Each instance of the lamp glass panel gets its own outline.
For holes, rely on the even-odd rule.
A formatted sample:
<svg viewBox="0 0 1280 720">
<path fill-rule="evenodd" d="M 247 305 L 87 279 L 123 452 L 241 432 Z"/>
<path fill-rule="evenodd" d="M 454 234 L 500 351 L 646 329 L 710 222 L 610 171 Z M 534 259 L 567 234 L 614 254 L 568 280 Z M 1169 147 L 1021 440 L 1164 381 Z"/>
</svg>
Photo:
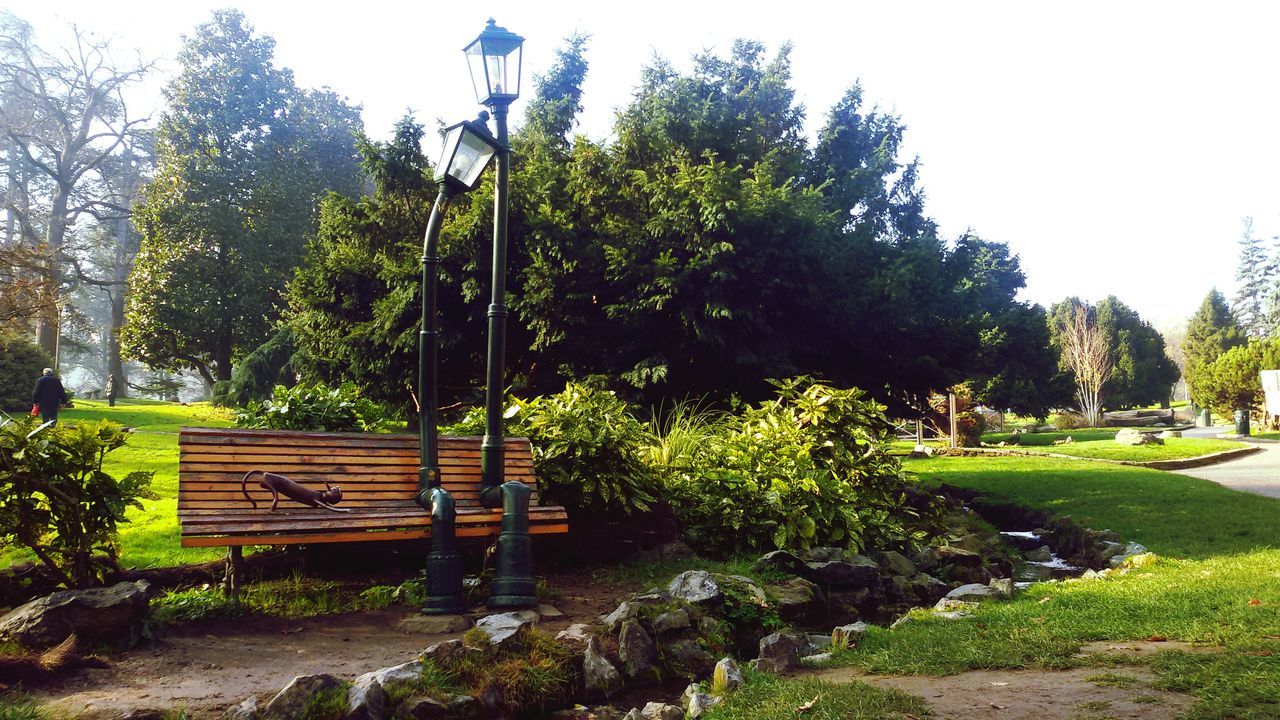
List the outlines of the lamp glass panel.
<svg viewBox="0 0 1280 720">
<path fill-rule="evenodd" d="M 450 174 L 451 167 L 454 163 L 453 157 L 464 129 L 462 124 L 448 129 L 443 139 L 442 151 L 435 168 L 435 181 L 439 182 L 445 179 L 446 174 Z"/>
<path fill-rule="evenodd" d="M 495 151 L 489 144 L 470 132 L 465 132 L 462 136 L 456 153 L 449 169 L 449 174 L 469 188 L 474 186 Z"/>
<path fill-rule="evenodd" d="M 490 94 L 489 90 L 491 82 L 487 73 L 488 69 L 485 60 L 485 56 L 481 51 L 481 42 L 478 40 L 467 48 L 465 52 L 476 98 L 478 103 L 483 104 L 487 101 Z"/>
</svg>

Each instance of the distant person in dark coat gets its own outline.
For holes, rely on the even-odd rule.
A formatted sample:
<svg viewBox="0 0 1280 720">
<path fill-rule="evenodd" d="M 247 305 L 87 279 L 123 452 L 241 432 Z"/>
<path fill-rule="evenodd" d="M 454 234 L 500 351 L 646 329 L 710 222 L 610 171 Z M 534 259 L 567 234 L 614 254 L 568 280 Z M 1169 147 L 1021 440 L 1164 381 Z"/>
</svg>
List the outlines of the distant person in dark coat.
<svg viewBox="0 0 1280 720">
<path fill-rule="evenodd" d="M 116 385 L 113 373 L 109 374 L 106 381 L 105 392 L 110 408 L 115 406 L 116 392 Z"/>
<path fill-rule="evenodd" d="M 68 403 L 69 399 L 61 382 L 53 373 L 52 368 L 44 368 L 42 375 L 36 382 L 32 397 L 32 401 L 38 408 L 42 421 L 47 422 L 52 422 L 56 425 L 58 412 L 61 405 Z"/>
</svg>

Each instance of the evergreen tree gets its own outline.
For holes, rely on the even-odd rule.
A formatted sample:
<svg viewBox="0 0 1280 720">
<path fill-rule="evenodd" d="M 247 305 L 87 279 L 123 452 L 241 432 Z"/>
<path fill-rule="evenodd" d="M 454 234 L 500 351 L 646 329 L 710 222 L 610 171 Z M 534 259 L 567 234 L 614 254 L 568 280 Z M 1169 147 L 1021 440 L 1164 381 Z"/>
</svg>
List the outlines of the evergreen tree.
<svg viewBox="0 0 1280 720">
<path fill-rule="evenodd" d="M 1241 328 L 1249 337 L 1260 338 L 1268 335 L 1273 326 L 1268 322 L 1268 310 L 1274 311 L 1274 302 L 1270 298 L 1275 294 L 1273 267 L 1261 238 L 1254 234 L 1252 217 L 1244 220 L 1244 232 L 1239 242 L 1240 248 L 1237 275 L 1238 289 L 1230 307 Z"/>
<path fill-rule="evenodd" d="M 1247 337 L 1234 318 L 1223 294 L 1214 288 L 1206 297 L 1188 324 L 1184 348 L 1186 379 L 1192 400 L 1198 405 L 1207 406 L 1211 401 L 1201 379 L 1201 374 L 1206 366 L 1231 348 L 1245 344 Z"/>
</svg>

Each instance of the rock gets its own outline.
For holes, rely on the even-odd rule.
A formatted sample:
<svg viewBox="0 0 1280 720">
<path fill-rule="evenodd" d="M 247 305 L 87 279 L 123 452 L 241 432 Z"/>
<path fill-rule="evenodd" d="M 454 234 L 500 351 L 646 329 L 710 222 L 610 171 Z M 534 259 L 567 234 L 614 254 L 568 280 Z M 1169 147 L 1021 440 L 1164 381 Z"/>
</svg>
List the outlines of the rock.
<svg viewBox="0 0 1280 720">
<path fill-rule="evenodd" d="M 807 562 L 804 574 L 806 578 L 820 585 L 835 588 L 871 588 L 880 586 L 879 565 L 866 558 L 856 557 L 858 562 L 839 560 Z"/>
<path fill-rule="evenodd" d="M 693 639 L 681 638 L 664 646 L 664 655 L 668 666 L 683 672 L 692 678 L 705 678 L 712 674 L 716 661 L 715 657 Z"/>
<path fill-rule="evenodd" d="M 685 718 L 688 720 L 695 720 L 703 716 L 712 708 L 720 704 L 723 700 L 722 698 L 713 696 L 700 692 L 696 692 L 687 696 L 685 704 Z"/>
<path fill-rule="evenodd" d="M 920 572 L 910 581 L 919 601 L 926 603 L 931 603 L 944 596 L 950 590 L 949 585 L 926 573 Z"/>
<path fill-rule="evenodd" d="M 832 659 L 833 655 L 828 652 L 814 654 L 804 656 L 800 658 L 801 664 L 806 664 L 811 665 L 825 662 Z"/>
<path fill-rule="evenodd" d="M 619 657 L 623 664 L 623 671 L 627 679 L 633 682 L 646 682 L 656 680 L 655 673 L 651 672 L 657 660 L 657 653 L 653 641 L 636 619 L 623 621 L 619 637 Z"/>
<path fill-rule="evenodd" d="M 1108 562 L 1111 567 L 1119 567 L 1125 564 L 1128 559 L 1148 553 L 1147 549 L 1141 544 L 1134 542 L 1128 542 L 1122 551 L 1111 557 Z"/>
<path fill-rule="evenodd" d="M 967 602 L 979 602 L 995 598 L 997 594 L 990 586 L 976 583 L 971 583 L 956 588 L 948 593 L 945 597 L 945 599 L 962 601 Z"/>
<path fill-rule="evenodd" d="M 418 659 L 399 665 L 385 668 L 358 676 L 348 690 L 348 713 L 345 720 L 383 720 L 386 716 L 388 697 L 385 686 L 391 683 L 412 683 L 421 678 L 423 667 L 422 659 Z"/>
<path fill-rule="evenodd" d="M 813 651 L 823 651 L 832 646 L 832 639 L 831 635 L 806 633 L 806 648 Z"/>
<path fill-rule="evenodd" d="M 123 713 L 120 720 L 163 720 L 167 712 L 163 710 L 152 708 L 134 708 Z"/>
<path fill-rule="evenodd" d="M 691 627 L 691 620 L 688 611 L 683 608 L 678 608 L 673 610 L 660 614 L 654 618 L 653 627 L 655 634 L 660 635 L 680 630 Z"/>
<path fill-rule="evenodd" d="M 532 627 L 540 618 L 534 610 L 521 610 L 490 615 L 482 618 L 476 622 L 476 628 L 484 631 L 493 645 L 500 648 L 506 646 L 519 631 Z"/>
<path fill-rule="evenodd" d="M 884 551 L 876 554 L 876 559 L 882 568 L 891 575 L 900 576 L 908 578 L 914 577 L 918 572 L 916 566 L 907 558 L 900 553 L 893 551 Z"/>
<path fill-rule="evenodd" d="M 309 701 L 317 694 L 323 691 L 341 687 L 341 683 L 336 677 L 326 674 L 297 676 L 274 697 L 270 700 L 262 713 L 264 717 L 281 720 L 291 720 L 301 717 Z"/>
<path fill-rule="evenodd" d="M 640 716 L 645 720 L 684 720 L 685 716 L 684 710 L 678 706 L 664 703 L 654 702 L 648 702 L 640 712 Z"/>
<path fill-rule="evenodd" d="M 697 555 L 690 546 L 679 540 L 659 545 L 656 549 L 661 560 L 676 560 L 693 558 Z"/>
<path fill-rule="evenodd" d="M 414 696 L 403 702 L 396 713 L 396 719 L 401 720 L 434 720 L 450 718 L 469 717 L 473 716 L 478 708 L 479 703 L 475 698 L 465 695 L 454 695 L 446 700 L 441 701 L 425 696 Z"/>
<path fill-rule="evenodd" d="M 256 696 L 251 696 L 238 704 L 230 707 L 224 712 L 223 716 L 224 720 L 258 720 L 259 712 Z"/>
<path fill-rule="evenodd" d="M 1012 597 L 1015 590 L 1012 578 L 998 578 L 990 581 L 988 587 L 993 590 L 998 597 L 1007 599 Z"/>
<path fill-rule="evenodd" d="M 669 604 L 673 600 L 670 595 L 662 591 L 655 591 L 647 593 L 634 595 L 620 603 L 616 609 L 609 614 L 601 616 L 602 621 L 610 633 L 616 633 L 624 620 L 636 618 L 643 607 Z"/>
<path fill-rule="evenodd" d="M 800 636 L 790 633 L 773 633 L 761 639 L 759 643 L 759 656 L 757 660 L 756 668 L 762 672 L 780 673 L 794 668 L 798 663 L 800 650 L 804 644 L 804 639 Z"/>
<path fill-rule="evenodd" d="M 934 613 L 933 617 L 940 619 L 952 621 L 962 619 L 966 617 L 970 617 L 973 613 L 963 610 L 953 610 Z"/>
<path fill-rule="evenodd" d="M 856 647 L 861 641 L 869 626 L 866 622 L 857 622 L 851 624 L 840 626 L 833 628 L 830 638 L 832 648 L 843 649 Z"/>
<path fill-rule="evenodd" d="M 1023 553 L 1024 558 L 1033 562 L 1048 562 L 1052 560 L 1052 550 L 1047 546 L 1041 546 L 1037 548 Z"/>
<path fill-rule="evenodd" d="M 910 559 L 913 565 L 922 572 L 932 572 L 938 568 L 940 563 L 940 554 L 933 548 L 925 548 L 913 554 Z"/>
<path fill-rule="evenodd" d="M 965 611 L 971 611 L 977 607 L 977 603 L 967 601 L 948 598 L 942 598 L 933 607 L 934 612 L 945 612 L 958 610 Z"/>
<path fill-rule="evenodd" d="M 1117 432 L 1115 438 L 1115 442 L 1122 445 L 1135 446 L 1152 444 L 1163 445 L 1164 441 L 1153 433 L 1146 433 L 1134 428 L 1124 428 Z"/>
<path fill-rule="evenodd" d="M 557 633 L 555 639 L 563 644 L 579 649 L 585 649 L 589 641 L 593 635 L 590 625 L 583 623 L 575 623 Z"/>
<path fill-rule="evenodd" d="M 624 683 L 622 676 L 600 649 L 598 638 L 592 637 L 588 641 L 583 658 L 583 683 L 589 697 L 606 699 L 623 689 Z"/>
<path fill-rule="evenodd" d="M 886 595 L 891 602 L 904 602 L 909 603 L 915 599 L 915 592 L 910 579 L 900 575 L 892 575 L 888 584 L 883 586 Z"/>
<path fill-rule="evenodd" d="M 795 577 L 781 583 L 777 583 L 767 586 L 766 591 L 784 621 L 790 622 L 820 613 L 825 607 L 822 590 L 815 583 L 800 577 Z"/>
<path fill-rule="evenodd" d="M 639 708 L 632 708 L 627 714 L 623 716 L 622 720 L 644 720 L 644 719 Z"/>
<path fill-rule="evenodd" d="M 803 571 L 805 563 L 799 557 L 785 550 L 777 550 L 765 554 L 753 564 L 753 570 L 760 572 L 770 570 L 789 574 L 798 575 Z"/>
<path fill-rule="evenodd" d="M 7 637 L 21 645 L 34 649 L 53 647 L 72 635 L 76 635 L 82 646 L 100 643 L 118 646 L 130 639 L 134 626 L 148 614 L 149 582 L 141 580 L 134 582 L 121 582 L 109 587 L 59 591 L 20 606 L 0 618 L 0 637 Z"/>
<path fill-rule="evenodd" d="M 537 612 L 541 619 L 556 619 L 564 617 L 564 613 L 553 606 L 546 604 L 540 604 L 538 607 Z"/>
<path fill-rule="evenodd" d="M 983 547 L 983 539 L 977 533 L 968 533 L 948 545 L 959 548 L 977 554 L 981 554 Z"/>
<path fill-rule="evenodd" d="M 983 559 L 979 554 L 962 548 L 950 545 L 947 545 L 932 549 L 941 562 L 968 567 L 981 567 L 983 564 Z"/>
<path fill-rule="evenodd" d="M 667 589 L 668 593 L 673 597 L 697 604 L 715 602 L 723 598 L 722 592 L 710 573 L 702 570 L 690 570 L 681 573 L 672 580 Z"/>
<path fill-rule="evenodd" d="M 722 587 L 728 587 L 751 596 L 754 601 L 762 606 L 767 604 L 768 600 L 764 589 L 751 578 L 740 575 L 728 575 L 712 574 L 712 578 Z"/>
<path fill-rule="evenodd" d="M 805 560 L 812 562 L 821 562 L 841 560 L 845 560 L 849 554 L 845 549 L 829 546 L 818 546 L 809 549 L 805 553 Z"/>
<path fill-rule="evenodd" d="M 422 659 L 430 659 L 440 665 L 447 664 L 466 650 L 462 639 L 452 639 L 434 644 L 424 650 L 421 654 Z"/>
<path fill-rule="evenodd" d="M 737 661 L 732 658 L 726 657 L 718 661 L 713 669 L 711 687 L 712 694 L 719 698 L 738 689 L 745 681 L 745 676 Z"/>
<path fill-rule="evenodd" d="M 1120 543 L 1111 541 L 1103 541 L 1101 550 L 1099 550 L 1098 555 L 1101 560 L 1105 561 L 1124 552 L 1125 546 Z"/>
<path fill-rule="evenodd" d="M 471 627 L 471 623 L 465 618 L 459 615 L 436 615 L 414 614 L 401 619 L 397 624 L 397 629 L 410 634 L 450 634 L 464 632 Z"/>
</svg>

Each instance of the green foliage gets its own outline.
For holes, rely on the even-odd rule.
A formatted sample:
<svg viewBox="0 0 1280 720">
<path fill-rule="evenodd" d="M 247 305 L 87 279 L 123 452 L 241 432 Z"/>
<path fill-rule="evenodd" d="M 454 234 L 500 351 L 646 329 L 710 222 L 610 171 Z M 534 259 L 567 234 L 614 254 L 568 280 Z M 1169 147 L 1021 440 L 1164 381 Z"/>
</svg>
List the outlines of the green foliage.
<svg viewBox="0 0 1280 720">
<path fill-rule="evenodd" d="M 1102 404 L 1110 410 L 1168 403 L 1172 384 L 1178 379 L 1179 371 L 1167 354 L 1163 337 L 1133 310 L 1113 296 L 1109 296 L 1093 306 L 1073 297 L 1056 304 L 1049 310 L 1050 326 L 1054 345 L 1061 352 L 1060 336 L 1077 307 L 1086 307 L 1106 340 L 1112 367 L 1111 377 L 1102 388 Z"/>
<path fill-rule="evenodd" d="M 351 382 L 332 388 L 321 385 L 298 385 L 291 388 L 276 385 L 270 399 L 250 402 L 245 408 L 236 411 L 236 425 L 240 427 L 285 430 L 316 430 L 342 432 L 376 432 L 390 428 L 392 422 L 378 404 L 361 396 L 359 389 Z"/>
<path fill-rule="evenodd" d="M 1238 345 L 1226 351 L 1215 359 L 1199 367 L 1195 374 L 1198 401 L 1204 405 L 1212 407 L 1221 414 L 1228 415 L 1237 409 L 1256 410 L 1264 398 L 1260 375 L 1261 370 L 1280 369 L 1280 338 L 1260 341 L 1254 340 L 1245 345 Z"/>
<path fill-rule="evenodd" d="M 822 545 L 883 548 L 924 538 L 931 520 L 906 505 L 904 478 L 897 462 L 887 454 L 894 430 L 879 406 L 857 389 L 839 390 L 803 377 L 776 383 L 779 397 L 748 408 L 721 434 L 708 439 L 687 465 L 665 467 L 667 494 L 689 539 L 704 550 L 720 554 Z"/>
<path fill-rule="evenodd" d="M 44 367 L 51 367 L 53 363 L 52 358 L 42 351 L 39 346 L 23 338 L 0 334 L 0 411 L 12 413 L 26 411 L 30 409 L 32 390 Z"/>
<path fill-rule="evenodd" d="M 1209 293 L 1189 322 L 1183 348 L 1185 359 L 1185 370 L 1192 400 L 1199 406 L 1214 405 L 1213 394 L 1208 385 L 1221 388 L 1221 379 L 1215 381 L 1205 376 L 1205 368 L 1229 350 L 1247 343 L 1245 333 L 1236 322 L 1224 296 L 1215 289 Z"/>
<path fill-rule="evenodd" d="M 214 399 L 217 404 L 243 406 L 252 401 L 270 398 L 276 385 L 291 386 L 295 384 L 294 370 L 292 362 L 295 351 L 295 341 L 293 329 L 285 324 L 264 343 L 243 358 L 234 368 L 230 381 L 224 385 L 220 391 L 215 391 Z"/>
<path fill-rule="evenodd" d="M 230 617 L 240 614 L 241 610 L 220 588 L 195 588 L 184 590 L 167 592 L 154 601 L 154 617 L 161 622 L 172 622 L 179 621 L 188 622 Z"/>
<path fill-rule="evenodd" d="M 497 690 L 506 707 L 526 714 L 567 700 L 572 694 L 577 677 L 573 651 L 541 631 L 530 629 L 520 631 L 514 641 L 508 641 L 501 650 L 489 643 L 487 634 L 475 627 L 463 634 L 463 642 L 471 651 L 453 656 L 447 663 L 425 660 L 421 678 L 415 688 L 435 697 L 460 691 L 478 698 L 491 689 Z M 400 689 L 396 695 L 404 695 L 406 690 Z"/>
<path fill-rule="evenodd" d="M 99 580 L 99 570 L 91 560 L 96 552 L 113 559 L 117 557 L 117 524 L 127 522 L 126 509 L 142 507 L 140 500 L 157 497 L 149 490 L 152 472 L 134 471 L 118 479 L 102 469 L 107 454 L 125 445 L 128 435 L 120 426 L 106 421 L 86 422 L 34 431 L 35 421 L 25 418 L 0 427 L 0 539 L 29 549 L 47 569 L 55 573 L 67 587 L 87 587 Z"/>
<path fill-rule="evenodd" d="M 347 697 L 350 683 L 343 681 L 336 687 L 324 689 L 308 698 L 298 716 L 298 720 L 341 720 L 347 715 Z"/>
<path fill-rule="evenodd" d="M 957 441 L 961 447 L 978 447 L 981 443 L 982 436 L 986 429 L 986 420 L 982 413 L 968 411 L 956 414 Z"/>
<path fill-rule="evenodd" d="M 747 670 L 747 683 L 737 691 L 726 696 L 726 701 L 703 716 L 707 720 L 790 720 L 799 716 L 816 720 L 872 720 L 929 716 L 928 707 L 924 700 L 901 691 L 880 689 L 862 682 L 830 683 L 810 678 L 786 678 Z"/>
<path fill-rule="evenodd" d="M 637 510 L 646 510 L 660 492 L 659 476 L 644 460 L 644 451 L 648 438 L 645 426 L 632 415 L 626 403 L 611 392 L 571 383 L 562 392 L 525 401 L 514 399 L 506 414 L 506 434 L 529 437 L 533 448 L 534 464 L 541 496 L 546 502 L 593 512 L 630 513 Z M 483 432 L 483 410 L 478 408 L 459 424 L 445 431 L 451 434 L 478 434 Z"/>
<path fill-rule="evenodd" d="M 146 186 L 132 216 L 141 234 L 140 248 L 129 283 L 126 323 L 121 336 L 124 352 L 154 367 L 170 371 L 186 368 L 197 370 L 209 382 L 231 379 L 232 361 L 264 343 L 283 308 L 282 288 L 302 258 L 304 239 L 315 231 L 315 203 L 330 189 L 351 193 L 359 186 L 354 140 L 361 127 L 358 110 L 330 91 L 300 90 L 289 70 L 274 65 L 274 40 L 254 33 L 240 11 L 220 10 L 187 37 L 178 57 L 180 72 L 164 90 L 168 106 L 156 130 L 156 178 Z"/>
<path fill-rule="evenodd" d="M 45 720 L 47 716 L 36 702 L 26 695 L 15 691 L 9 691 L 4 695 L 0 697 L 0 720 Z"/>
</svg>

